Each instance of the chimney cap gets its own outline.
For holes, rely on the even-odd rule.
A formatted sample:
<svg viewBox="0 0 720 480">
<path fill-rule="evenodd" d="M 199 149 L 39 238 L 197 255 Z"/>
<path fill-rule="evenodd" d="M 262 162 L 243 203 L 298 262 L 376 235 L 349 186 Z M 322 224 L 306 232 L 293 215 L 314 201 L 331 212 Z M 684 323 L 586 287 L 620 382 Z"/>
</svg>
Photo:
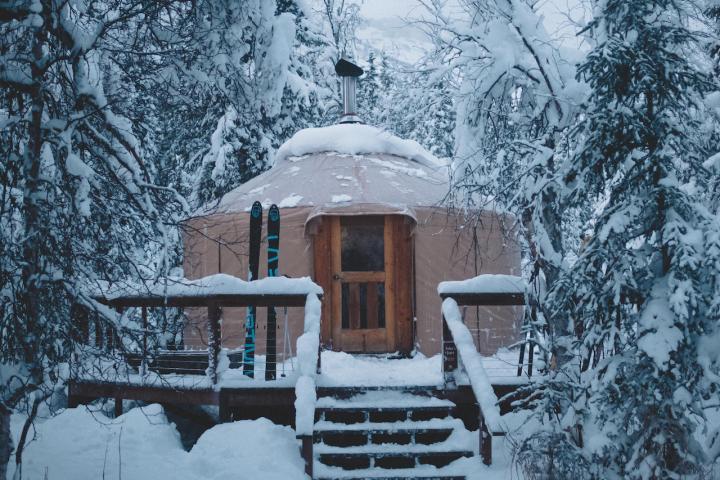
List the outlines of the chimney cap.
<svg viewBox="0 0 720 480">
<path fill-rule="evenodd" d="M 342 77 L 358 77 L 364 74 L 363 69 L 347 60 L 342 58 L 335 64 L 335 70 L 338 75 Z"/>
</svg>

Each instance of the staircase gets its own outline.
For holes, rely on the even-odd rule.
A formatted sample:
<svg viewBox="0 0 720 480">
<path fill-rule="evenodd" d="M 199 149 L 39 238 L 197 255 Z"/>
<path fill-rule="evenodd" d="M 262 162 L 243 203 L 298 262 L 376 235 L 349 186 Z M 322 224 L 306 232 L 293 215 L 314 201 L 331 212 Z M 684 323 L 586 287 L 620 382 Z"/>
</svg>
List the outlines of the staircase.
<svg viewBox="0 0 720 480">
<path fill-rule="evenodd" d="M 372 390 L 335 391 L 320 397 L 317 402 L 314 432 L 315 478 L 324 480 L 337 479 L 421 479 L 454 480 L 465 479 L 462 459 L 475 456 L 476 435 L 466 430 L 461 420 L 452 417 L 455 403 L 433 396 L 434 389 L 378 389 Z"/>
</svg>

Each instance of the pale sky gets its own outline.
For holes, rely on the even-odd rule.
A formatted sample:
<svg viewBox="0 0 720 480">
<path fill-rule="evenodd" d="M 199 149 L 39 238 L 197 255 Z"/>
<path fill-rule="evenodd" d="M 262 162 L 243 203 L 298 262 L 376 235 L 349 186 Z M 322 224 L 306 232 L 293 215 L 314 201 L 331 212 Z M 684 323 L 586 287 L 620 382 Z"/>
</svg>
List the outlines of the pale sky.
<svg viewBox="0 0 720 480">
<path fill-rule="evenodd" d="M 417 0 L 352 0 L 360 6 L 362 15 L 367 21 L 357 32 L 359 39 L 376 49 L 386 51 L 396 58 L 412 63 L 421 57 L 424 51 L 431 47 L 423 32 L 416 26 L 407 22 L 423 17 L 424 9 Z M 568 14 L 576 21 L 584 23 L 583 18 L 585 14 L 585 0 L 540 0 L 539 9 L 546 20 L 545 25 L 551 35 L 562 39 L 565 46 L 574 47 L 579 46 L 579 39 L 575 36 L 576 28 L 572 26 L 568 20 Z M 446 4 L 450 8 L 457 4 L 455 0 L 448 0 Z M 366 56 L 367 52 L 362 51 L 362 45 L 358 45 L 361 49 L 360 56 Z"/>
</svg>

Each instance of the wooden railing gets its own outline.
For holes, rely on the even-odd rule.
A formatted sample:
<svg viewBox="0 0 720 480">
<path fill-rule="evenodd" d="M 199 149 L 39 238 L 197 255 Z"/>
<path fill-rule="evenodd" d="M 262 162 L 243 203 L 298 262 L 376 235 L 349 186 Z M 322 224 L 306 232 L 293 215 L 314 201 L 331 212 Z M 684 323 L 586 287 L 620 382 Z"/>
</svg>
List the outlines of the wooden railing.
<svg viewBox="0 0 720 480">
<path fill-rule="evenodd" d="M 492 464 L 492 435 L 503 435 L 504 429 L 500 416 L 498 401 L 489 378 L 484 369 L 482 357 L 476 348 L 471 332 L 464 323 L 459 306 L 503 306 L 524 305 L 526 301 L 525 294 L 514 289 L 507 292 L 469 292 L 464 288 L 453 291 L 449 282 L 439 287 L 439 293 L 443 299 L 442 312 L 443 323 L 442 360 L 443 376 L 446 388 L 456 388 L 458 372 L 464 372 L 467 376 L 478 406 L 479 422 L 479 451 L 483 461 L 487 465 Z"/>
<path fill-rule="evenodd" d="M 245 293 L 197 295 L 124 295 L 108 298 L 96 295 L 93 299 L 120 312 L 128 308 L 139 308 L 141 312 L 141 329 L 133 331 L 134 339 L 138 345 L 138 350 L 129 352 L 124 351 L 127 363 L 136 368 L 143 377 L 150 366 L 157 374 L 162 372 L 207 374 L 212 384 L 218 384 L 218 361 L 222 345 L 222 338 L 220 326 L 223 307 L 273 307 L 277 308 L 314 306 L 323 294 L 314 291 L 310 293 L 270 294 Z M 148 337 L 153 334 L 148 327 L 148 312 L 149 308 L 207 308 L 207 351 L 203 359 L 203 354 L 198 351 L 177 351 L 163 350 L 151 356 L 148 347 Z M 123 350 L 117 348 L 120 343 L 120 336 L 116 327 L 107 321 L 103 327 L 100 322 L 95 320 L 94 331 L 89 326 L 92 316 L 86 313 L 77 316 L 78 322 L 77 333 L 84 343 L 107 349 Z M 242 351 L 230 352 L 231 363 L 237 363 L 242 357 Z M 306 279 L 296 279 L 305 283 Z M 318 360 L 317 369 L 321 368 Z M 290 279 L 282 279 L 286 282 Z"/>
<path fill-rule="evenodd" d="M 297 339 L 297 357 L 299 365 L 300 374 L 295 387 L 296 397 L 295 404 L 296 422 L 296 436 L 301 445 L 301 455 L 305 463 L 305 473 L 313 479 L 313 434 L 316 402 L 317 398 L 315 377 L 321 373 L 320 331 L 321 315 L 321 304 L 319 298 L 312 298 L 308 296 L 305 308 L 305 313 L 303 334 Z"/>
</svg>

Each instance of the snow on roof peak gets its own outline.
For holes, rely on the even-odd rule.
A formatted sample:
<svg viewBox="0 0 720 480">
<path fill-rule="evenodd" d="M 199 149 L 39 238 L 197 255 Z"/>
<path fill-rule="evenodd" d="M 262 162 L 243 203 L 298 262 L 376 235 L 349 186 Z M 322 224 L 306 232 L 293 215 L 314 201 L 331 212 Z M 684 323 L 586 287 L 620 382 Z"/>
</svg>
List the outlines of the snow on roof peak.
<svg viewBox="0 0 720 480">
<path fill-rule="evenodd" d="M 445 166 L 444 162 L 438 159 L 415 141 L 402 139 L 388 132 L 372 126 L 361 124 L 339 124 L 325 127 L 304 129 L 299 131 L 279 148 L 275 157 L 274 165 L 278 165 L 288 158 L 323 152 L 336 152 L 342 154 L 388 154 L 406 158 L 426 166 L 434 168 Z"/>
</svg>

